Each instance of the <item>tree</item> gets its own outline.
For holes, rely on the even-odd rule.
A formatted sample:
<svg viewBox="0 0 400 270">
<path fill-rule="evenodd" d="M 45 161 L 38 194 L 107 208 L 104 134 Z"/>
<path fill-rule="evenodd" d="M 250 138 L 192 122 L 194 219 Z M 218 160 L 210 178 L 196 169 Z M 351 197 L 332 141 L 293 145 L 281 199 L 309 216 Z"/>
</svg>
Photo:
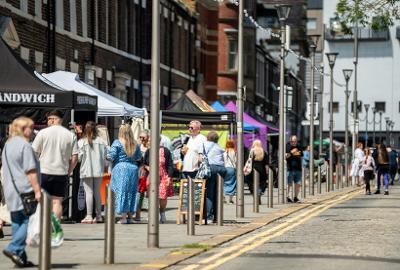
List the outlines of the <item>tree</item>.
<svg viewBox="0 0 400 270">
<path fill-rule="evenodd" d="M 366 27 L 370 27 L 375 30 L 383 29 L 393 25 L 395 20 L 400 19 L 400 0 L 339 0 L 336 9 L 336 14 L 341 24 L 342 28 L 345 33 L 351 33 L 351 28 L 357 21 L 359 25 Z"/>
</svg>

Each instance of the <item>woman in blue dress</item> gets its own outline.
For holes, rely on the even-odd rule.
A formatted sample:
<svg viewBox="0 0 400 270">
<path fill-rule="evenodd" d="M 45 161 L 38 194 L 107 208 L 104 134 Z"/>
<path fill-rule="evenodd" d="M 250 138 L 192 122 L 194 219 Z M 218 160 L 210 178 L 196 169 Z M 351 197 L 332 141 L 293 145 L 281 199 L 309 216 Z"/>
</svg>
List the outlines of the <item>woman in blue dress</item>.
<svg viewBox="0 0 400 270">
<path fill-rule="evenodd" d="M 132 219 L 132 215 L 136 210 L 136 197 L 138 186 L 138 162 L 141 158 L 140 149 L 134 140 L 130 125 L 124 124 L 120 126 L 118 139 L 114 141 L 107 155 L 107 158 L 112 161 L 113 165 L 111 176 L 111 182 L 110 186 L 115 195 L 115 209 L 116 213 L 121 215 L 121 219 L 119 223 L 124 224 L 131 223 Z"/>
</svg>

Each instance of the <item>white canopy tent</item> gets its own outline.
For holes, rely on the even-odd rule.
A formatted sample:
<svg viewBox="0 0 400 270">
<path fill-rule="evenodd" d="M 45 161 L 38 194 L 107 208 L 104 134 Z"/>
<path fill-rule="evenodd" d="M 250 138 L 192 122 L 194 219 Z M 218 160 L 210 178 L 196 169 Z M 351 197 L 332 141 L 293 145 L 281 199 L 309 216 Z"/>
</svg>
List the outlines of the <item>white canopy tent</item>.
<svg viewBox="0 0 400 270">
<path fill-rule="evenodd" d="M 47 74 L 43 73 L 41 78 L 49 83 L 53 84 L 64 90 L 74 91 L 91 95 L 94 95 L 98 97 L 98 117 L 115 116 L 122 116 L 140 118 L 145 118 L 145 110 L 141 109 L 129 104 L 94 87 L 81 81 L 78 74 L 64 71 L 58 71 Z"/>
</svg>

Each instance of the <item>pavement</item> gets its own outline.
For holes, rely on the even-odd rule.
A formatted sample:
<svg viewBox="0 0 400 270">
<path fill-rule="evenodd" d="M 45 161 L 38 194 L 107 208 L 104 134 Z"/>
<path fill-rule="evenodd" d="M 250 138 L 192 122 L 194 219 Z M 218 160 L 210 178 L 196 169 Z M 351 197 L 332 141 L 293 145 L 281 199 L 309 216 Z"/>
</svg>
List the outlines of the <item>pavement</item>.
<svg viewBox="0 0 400 270">
<path fill-rule="evenodd" d="M 309 208 L 299 211 L 294 214 L 271 223 L 254 232 L 238 238 L 221 246 L 173 266 L 167 269 L 208 269 L 218 269 L 227 270 L 244 269 L 251 266 L 252 270 L 262 269 L 297 270 L 305 269 L 310 270 L 357 269 L 369 270 L 376 269 L 389 270 L 400 269 L 400 231 L 399 227 L 400 219 L 400 185 L 390 187 L 390 196 L 378 195 L 365 195 L 363 191 L 359 191 L 342 198 L 331 201 L 318 203 Z"/>
<path fill-rule="evenodd" d="M 105 269 L 161 269 L 202 253 L 206 250 L 221 245 L 242 235 L 250 233 L 274 221 L 306 208 L 318 201 L 322 201 L 342 193 L 353 192 L 352 187 L 339 191 L 309 197 L 300 204 L 277 204 L 277 190 L 274 191 L 274 209 L 266 207 L 267 198 L 263 195 L 259 213 L 253 213 L 252 196 L 247 193 L 245 197 L 245 218 L 236 218 L 236 209 L 235 205 L 224 204 L 224 226 L 210 225 L 196 226 L 196 236 L 190 236 L 186 235 L 186 225 L 176 225 L 178 198 L 173 196 L 169 201 L 167 215 L 168 223 L 160 225 L 160 249 L 147 249 L 147 223 L 127 225 L 115 224 L 115 265 L 104 265 L 104 224 L 63 224 L 65 235 L 65 242 L 60 248 L 52 250 L 52 269 L 94 269 L 98 270 Z M 0 269 L 12 269 L 14 265 L 5 257 L 0 254 Z M 28 258 L 38 264 L 38 249 L 27 247 Z M 6 238 L 0 240 L 0 249 L 4 248 L 10 240 L 10 227 L 5 227 Z M 142 219 L 147 220 L 145 211 Z"/>
</svg>

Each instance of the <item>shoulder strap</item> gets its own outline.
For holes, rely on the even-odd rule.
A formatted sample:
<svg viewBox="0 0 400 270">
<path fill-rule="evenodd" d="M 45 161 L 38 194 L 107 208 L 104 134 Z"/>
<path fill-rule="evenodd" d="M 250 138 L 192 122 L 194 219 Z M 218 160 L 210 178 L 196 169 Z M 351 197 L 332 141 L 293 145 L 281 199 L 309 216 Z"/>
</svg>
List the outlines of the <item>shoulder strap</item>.
<svg viewBox="0 0 400 270">
<path fill-rule="evenodd" d="M 21 194 L 18 189 L 16 185 L 14 177 L 10 168 L 10 167 L 7 156 L 6 146 L 4 146 L 4 151 L 3 149 L 4 153 L 5 159 L 8 169 L 8 170 L 10 174 L 13 185 L 16 191 L 20 196 Z"/>
</svg>

